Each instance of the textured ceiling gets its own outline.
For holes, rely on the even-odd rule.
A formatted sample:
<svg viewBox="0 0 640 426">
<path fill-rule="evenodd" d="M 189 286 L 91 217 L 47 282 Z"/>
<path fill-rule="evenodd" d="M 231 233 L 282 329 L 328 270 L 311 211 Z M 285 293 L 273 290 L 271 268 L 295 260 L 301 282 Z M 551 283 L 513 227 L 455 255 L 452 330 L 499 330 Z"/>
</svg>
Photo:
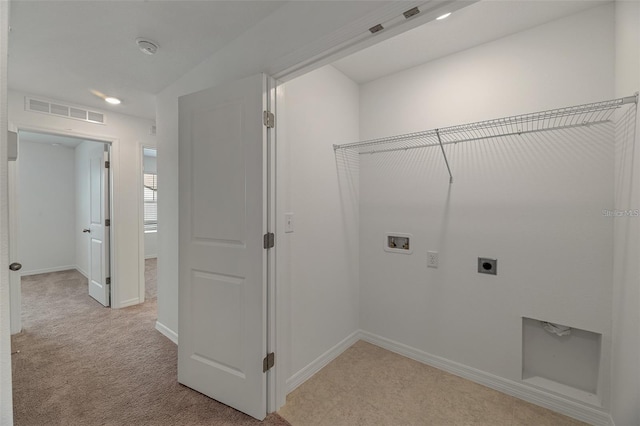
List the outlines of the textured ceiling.
<svg viewBox="0 0 640 426">
<path fill-rule="evenodd" d="M 241 37 L 270 15 L 282 14 L 291 18 L 282 26 L 251 37 L 264 37 L 283 46 L 290 44 L 288 38 L 303 39 L 313 30 L 329 33 L 338 29 L 348 15 L 357 18 L 378 7 L 383 7 L 385 2 L 356 1 L 290 2 L 265 0 L 251 1 L 193 1 L 183 0 L 161 1 L 86 1 L 47 0 L 43 1 L 15 0 L 11 2 L 9 53 L 9 88 L 77 105 L 155 119 L 155 94 Z M 448 20 L 431 22 L 338 61 L 335 66 L 356 82 L 364 82 L 426 62 L 603 3 L 589 0 L 556 1 L 526 0 L 497 1 L 485 0 L 457 11 Z M 161 49 L 154 57 L 139 52 L 135 41 L 137 37 L 147 37 L 159 43 Z M 96 93 L 122 98 L 122 106 L 109 106 Z M 310 14 L 307 7 L 290 7 L 285 14 L 285 6 L 315 5 L 325 12 L 323 16 Z"/>
<path fill-rule="evenodd" d="M 281 1 L 49 1 L 18 1 L 11 2 L 9 53 L 9 88 L 88 106 L 150 118 L 156 116 L 154 95 L 285 3 Z M 161 45 L 158 53 L 152 57 L 139 51 L 135 41 L 139 37 L 147 37 Z M 91 91 L 121 98 L 123 102 L 120 107 L 110 107 Z"/>
</svg>

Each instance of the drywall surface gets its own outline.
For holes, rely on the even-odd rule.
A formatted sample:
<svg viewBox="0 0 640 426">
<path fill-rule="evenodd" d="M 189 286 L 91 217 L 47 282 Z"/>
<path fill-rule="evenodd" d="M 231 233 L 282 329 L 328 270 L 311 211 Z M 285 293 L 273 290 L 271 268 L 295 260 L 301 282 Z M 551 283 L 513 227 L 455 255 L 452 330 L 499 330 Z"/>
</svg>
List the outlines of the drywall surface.
<svg viewBox="0 0 640 426">
<path fill-rule="evenodd" d="M 9 264 L 9 249 L 8 184 L 7 142 L 8 120 L 7 105 L 8 101 L 7 78 L 8 50 L 9 24 L 9 2 L 0 2 L 0 263 L 5 265 Z M 0 268 L 0 425 L 8 426 L 13 424 L 12 397 L 11 356 L 10 327 L 10 285 L 8 268 Z"/>
<path fill-rule="evenodd" d="M 157 231 L 144 231 L 144 251 L 145 259 L 156 258 L 158 249 L 157 245 L 158 235 Z"/>
<path fill-rule="evenodd" d="M 613 206 L 614 160 L 613 125 L 599 127 L 531 134 L 445 146 L 455 181 L 451 184 L 439 147 L 360 156 L 360 325 L 363 330 L 440 357 L 519 383 L 522 377 L 522 317 L 535 318 L 603 334 L 600 368 L 600 390 L 604 406 L 608 407 L 611 334 L 613 220 L 601 214 Z M 368 139 L 613 98 L 614 90 L 614 32 L 613 5 L 609 4 L 504 38 L 361 86 L 361 138 Z M 413 234 L 413 255 L 384 252 L 383 243 L 387 231 Z M 477 274 L 477 257 L 498 258 L 498 275 Z M 439 268 L 427 268 L 427 251 L 439 251 Z"/>
<path fill-rule="evenodd" d="M 26 141 L 21 139 L 19 145 L 17 190 L 19 223 L 18 238 L 19 258 L 23 266 L 21 275 L 27 275 L 75 268 L 76 263 L 75 220 L 76 211 L 75 176 L 75 151 L 70 148 Z"/>
<path fill-rule="evenodd" d="M 615 236 L 614 265 L 612 378 L 612 404 L 611 411 L 614 422 L 618 426 L 640 424 L 640 411 L 637 404 L 640 399 L 640 288 L 638 284 L 640 280 L 640 217 L 624 216 L 614 218 Z M 619 115 L 616 130 L 616 150 L 615 207 L 621 211 L 640 209 L 640 139 L 638 131 L 639 118 L 637 109 L 631 109 Z M 627 96 L 640 90 L 640 3 L 633 1 L 616 1 L 616 96 Z"/>
<path fill-rule="evenodd" d="M 346 163 L 337 160 L 332 147 L 333 143 L 358 140 L 359 92 L 357 85 L 333 67 L 326 66 L 284 84 L 284 110 L 278 111 L 284 123 L 284 135 L 279 134 L 278 150 L 285 150 L 286 164 L 279 163 L 279 176 L 284 179 L 287 190 L 278 197 L 279 211 L 293 213 L 293 233 L 285 233 L 285 229 L 278 228 L 278 238 L 289 238 L 288 266 L 290 275 L 291 315 L 291 357 L 289 377 L 294 375 L 358 329 L 358 221 L 357 168 L 348 169 Z"/>
<path fill-rule="evenodd" d="M 117 308 L 139 303 L 139 245 L 140 225 L 139 216 L 142 173 L 140 169 L 142 163 L 140 145 L 155 146 L 155 137 L 148 135 L 152 121 L 110 112 L 105 113 L 106 125 L 100 125 L 27 111 L 24 107 L 24 98 L 28 94 L 11 91 L 9 95 L 9 119 L 11 124 L 19 129 L 42 130 L 54 133 L 58 132 L 80 136 L 84 138 L 113 141 L 112 160 L 113 188 L 112 224 L 115 233 L 116 255 L 112 260 L 112 274 L 115 270 L 118 275 L 111 275 L 116 284 L 115 296 L 112 300 L 112 306 Z M 81 233 L 83 229 L 75 229 L 75 233 Z"/>
</svg>

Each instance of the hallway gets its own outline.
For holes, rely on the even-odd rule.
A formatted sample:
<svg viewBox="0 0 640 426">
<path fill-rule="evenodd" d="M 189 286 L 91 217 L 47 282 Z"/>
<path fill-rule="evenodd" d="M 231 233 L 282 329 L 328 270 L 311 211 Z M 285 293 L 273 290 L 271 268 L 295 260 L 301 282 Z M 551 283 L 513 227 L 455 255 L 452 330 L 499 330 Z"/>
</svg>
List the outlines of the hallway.
<svg viewBox="0 0 640 426">
<path fill-rule="evenodd" d="M 87 295 L 87 279 L 76 270 L 22 277 L 23 332 L 12 337 L 12 353 L 14 412 L 15 425 L 195 425 L 214 424 L 237 425 L 257 425 L 261 423 L 233 409 L 179 384 L 177 380 L 177 346 L 155 330 L 157 303 L 155 295 L 155 273 L 147 273 L 146 294 L 147 300 L 144 304 L 122 309 L 105 309 Z M 277 415 L 269 415 L 263 424 L 283 426 L 289 424 Z M 154 260 L 147 260 L 147 272 L 152 272 Z"/>
</svg>

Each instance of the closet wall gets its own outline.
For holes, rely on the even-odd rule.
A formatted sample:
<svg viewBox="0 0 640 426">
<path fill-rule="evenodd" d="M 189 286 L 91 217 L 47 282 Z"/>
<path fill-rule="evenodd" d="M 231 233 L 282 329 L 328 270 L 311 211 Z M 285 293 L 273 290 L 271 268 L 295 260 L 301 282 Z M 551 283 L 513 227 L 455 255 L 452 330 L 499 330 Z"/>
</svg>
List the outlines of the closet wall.
<svg viewBox="0 0 640 426">
<path fill-rule="evenodd" d="M 522 317 L 549 321 L 602 334 L 602 349 L 600 387 L 607 404 L 611 334 L 613 219 L 602 216 L 602 210 L 614 206 L 613 125 L 586 130 L 558 131 L 445 146 L 454 178 L 452 186 L 439 148 L 360 156 L 360 327 L 373 337 L 409 346 L 425 356 L 434 356 L 515 381 L 522 380 Z M 571 16 L 361 86 L 361 139 L 367 139 L 614 98 L 614 8 L 611 4 Z M 413 233 L 413 255 L 383 252 L 384 232 Z M 477 273 L 477 257 L 498 258 L 497 277 Z M 429 250 L 439 252 L 439 268 L 427 268 Z"/>
<path fill-rule="evenodd" d="M 278 211 L 294 212 L 294 233 L 285 233 L 283 223 L 278 224 L 278 243 L 288 244 L 290 256 L 281 273 L 290 277 L 280 281 L 283 285 L 290 284 L 288 291 L 291 296 L 290 332 L 292 349 L 288 384 L 290 388 L 301 382 L 317 369 L 317 359 L 343 341 L 350 338 L 358 329 L 358 227 L 357 170 L 345 163 L 336 165 L 332 144 L 338 141 L 358 140 L 359 86 L 332 67 L 324 67 L 285 84 L 281 92 L 286 100 L 283 110 L 279 111 L 279 121 L 284 132 L 278 134 L 278 170 L 282 186 L 278 194 Z"/>
<path fill-rule="evenodd" d="M 29 275 L 71 269 L 75 268 L 75 242 L 72 237 L 75 231 L 74 150 L 63 146 L 54 146 L 42 143 L 30 142 L 22 137 L 19 143 L 18 174 L 18 208 L 19 226 L 18 257 L 23 265 L 22 275 Z"/>
<path fill-rule="evenodd" d="M 614 209 L 614 125 L 608 125 L 449 145 L 445 147 L 454 177 L 452 186 L 439 148 L 355 156 L 332 152 L 330 144 L 363 140 L 614 98 L 614 6 L 610 3 L 359 86 L 359 130 L 340 135 L 333 127 L 345 126 L 349 116 L 344 112 L 346 78 L 330 66 L 285 84 L 288 156 L 283 175 L 289 177 L 284 210 L 295 212 L 295 233 L 278 235 L 290 243 L 292 349 L 290 383 L 295 383 L 323 359 L 353 330 L 361 329 L 366 339 L 413 354 L 419 358 L 436 360 L 506 382 L 518 383 L 522 380 L 523 317 L 549 321 L 601 334 L 599 390 L 603 407 L 609 408 L 614 219 L 602 216 L 602 209 Z M 385 252 L 383 247 L 386 232 L 412 234 L 412 255 Z M 498 276 L 477 274 L 478 256 L 498 258 Z M 439 252 L 439 268 L 427 268 L 427 251 Z M 358 321 L 353 321 L 348 309 L 357 311 Z M 356 232 L 359 244 L 352 244 L 350 238 Z"/>
</svg>

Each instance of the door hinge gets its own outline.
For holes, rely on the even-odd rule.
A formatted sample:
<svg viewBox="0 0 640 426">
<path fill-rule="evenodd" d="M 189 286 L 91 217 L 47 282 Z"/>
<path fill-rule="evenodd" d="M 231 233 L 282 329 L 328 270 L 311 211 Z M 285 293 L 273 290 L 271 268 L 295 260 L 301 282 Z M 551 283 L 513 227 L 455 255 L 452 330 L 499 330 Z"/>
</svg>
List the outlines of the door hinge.
<svg viewBox="0 0 640 426">
<path fill-rule="evenodd" d="M 275 245 L 275 237 L 274 233 L 266 233 L 268 234 L 264 234 L 263 241 L 263 245 L 265 249 L 269 249 L 274 247 Z"/>
<path fill-rule="evenodd" d="M 105 168 L 108 168 L 106 169 L 110 168 L 110 161 L 105 161 Z"/>
<path fill-rule="evenodd" d="M 268 128 L 274 128 L 275 126 L 275 115 L 271 112 L 267 111 L 263 111 L 263 121 L 264 125 Z"/>
<path fill-rule="evenodd" d="M 275 353 L 271 352 L 263 359 L 263 372 L 266 372 L 272 368 L 275 364 Z"/>
<path fill-rule="evenodd" d="M 107 285 L 110 285 L 111 283 L 111 278 L 109 277 L 107 277 L 106 280 L 105 279 Z"/>
<path fill-rule="evenodd" d="M 105 219 L 105 226 L 107 226 L 107 227 L 111 225 L 111 223 L 110 219 Z"/>
</svg>

